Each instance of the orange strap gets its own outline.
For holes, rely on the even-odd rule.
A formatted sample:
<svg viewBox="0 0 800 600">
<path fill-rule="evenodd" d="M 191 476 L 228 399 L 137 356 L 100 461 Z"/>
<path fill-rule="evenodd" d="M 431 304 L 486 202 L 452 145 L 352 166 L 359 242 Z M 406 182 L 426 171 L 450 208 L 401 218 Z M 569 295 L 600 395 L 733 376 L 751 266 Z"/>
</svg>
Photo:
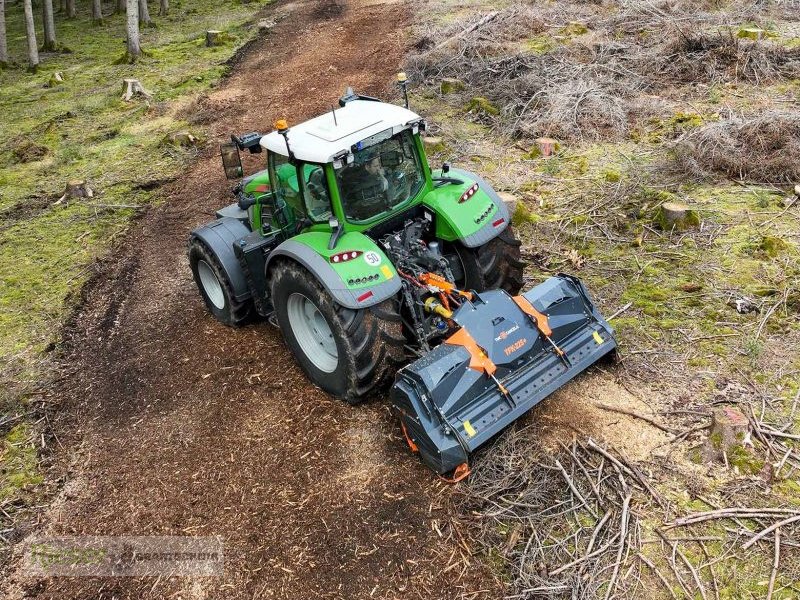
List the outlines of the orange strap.
<svg viewBox="0 0 800 600">
<path fill-rule="evenodd" d="M 402 420 L 400 421 L 403 434 L 408 445 L 412 453 L 417 453 L 419 450 L 417 446 L 411 438 L 408 433 L 405 425 Z"/>
<path fill-rule="evenodd" d="M 490 376 L 494 374 L 497 368 L 493 362 L 480 347 L 465 328 L 461 328 L 443 342 L 446 344 L 463 346 L 470 353 L 470 362 L 469 367 L 475 370 L 483 372 Z"/>
<path fill-rule="evenodd" d="M 453 477 L 447 478 L 441 475 L 438 475 L 439 478 L 447 483 L 454 484 L 464 479 L 470 475 L 471 471 L 467 463 L 466 462 L 459 465 L 454 469 L 453 473 Z"/>
<path fill-rule="evenodd" d="M 549 325 L 547 316 L 538 311 L 524 296 L 513 296 L 514 301 L 522 311 L 534 319 L 540 332 L 547 337 L 552 336 L 552 330 Z"/>
</svg>

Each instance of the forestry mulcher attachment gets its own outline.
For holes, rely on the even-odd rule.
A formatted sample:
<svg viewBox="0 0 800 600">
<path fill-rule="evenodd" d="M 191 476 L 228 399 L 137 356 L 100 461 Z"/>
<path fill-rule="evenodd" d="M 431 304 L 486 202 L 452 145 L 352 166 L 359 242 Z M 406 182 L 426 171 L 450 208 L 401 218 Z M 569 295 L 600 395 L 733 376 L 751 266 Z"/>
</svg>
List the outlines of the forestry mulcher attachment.
<svg viewBox="0 0 800 600">
<path fill-rule="evenodd" d="M 242 177 L 240 150 L 267 154 L 267 168 L 241 180 L 233 190 L 237 202 L 218 211 L 216 220 L 191 232 L 188 258 L 196 283 L 209 310 L 224 323 L 238 327 L 257 314 L 276 322 L 300 367 L 317 386 L 346 401 L 355 404 L 393 379 L 390 395 L 410 447 L 437 473 L 466 474 L 469 454 L 550 394 L 616 347 L 613 331 L 598 313 L 584 285 L 572 276 L 558 275 L 520 295 L 523 265 L 507 208 L 492 187 L 477 174 L 444 165 L 436 171 L 429 166 L 420 135 L 425 129 L 424 119 L 407 109 L 346 91 L 338 109 L 291 128 L 281 120 L 271 134 L 247 134 L 220 148 L 227 177 Z"/>
</svg>

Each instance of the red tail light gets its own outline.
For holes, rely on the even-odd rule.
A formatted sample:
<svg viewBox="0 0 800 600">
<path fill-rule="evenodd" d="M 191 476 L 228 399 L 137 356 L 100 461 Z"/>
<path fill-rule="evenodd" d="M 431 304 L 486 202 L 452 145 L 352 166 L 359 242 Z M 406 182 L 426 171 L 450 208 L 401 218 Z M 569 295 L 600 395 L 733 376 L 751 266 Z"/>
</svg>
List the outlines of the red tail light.
<svg viewBox="0 0 800 600">
<path fill-rule="evenodd" d="M 463 203 L 470 199 L 479 189 L 479 184 L 475 183 L 463 193 L 458 202 Z"/>
<path fill-rule="evenodd" d="M 357 251 L 353 250 L 339 253 L 330 256 L 329 261 L 335 263 L 346 262 L 354 259 L 363 254 L 363 251 Z"/>
<path fill-rule="evenodd" d="M 495 227 L 497 227 L 499 226 L 505 222 L 505 220 L 504 218 L 500 218 L 496 220 L 491 224 Z"/>
<path fill-rule="evenodd" d="M 362 302 L 372 297 L 373 297 L 373 292 L 370 290 L 357 297 L 357 302 Z"/>
</svg>

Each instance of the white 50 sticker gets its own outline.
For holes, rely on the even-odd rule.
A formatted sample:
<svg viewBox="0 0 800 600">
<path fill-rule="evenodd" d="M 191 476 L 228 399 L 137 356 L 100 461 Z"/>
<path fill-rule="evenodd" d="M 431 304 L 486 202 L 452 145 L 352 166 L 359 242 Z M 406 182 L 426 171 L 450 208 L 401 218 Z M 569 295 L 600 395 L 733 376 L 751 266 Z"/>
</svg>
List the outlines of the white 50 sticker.
<svg viewBox="0 0 800 600">
<path fill-rule="evenodd" d="M 380 264 L 382 260 L 380 256 L 377 252 L 372 251 L 368 251 L 364 253 L 364 259 L 368 264 L 372 266 L 376 266 Z"/>
</svg>

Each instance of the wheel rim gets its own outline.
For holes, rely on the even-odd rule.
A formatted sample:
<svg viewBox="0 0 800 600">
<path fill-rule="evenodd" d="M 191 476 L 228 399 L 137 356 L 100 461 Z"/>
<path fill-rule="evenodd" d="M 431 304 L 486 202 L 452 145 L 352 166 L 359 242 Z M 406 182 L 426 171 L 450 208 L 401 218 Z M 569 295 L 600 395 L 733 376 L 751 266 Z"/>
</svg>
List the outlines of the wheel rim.
<svg viewBox="0 0 800 600">
<path fill-rule="evenodd" d="M 308 359 L 320 370 L 327 373 L 333 372 L 338 364 L 338 352 L 331 328 L 324 316 L 316 305 L 304 295 L 299 293 L 294 293 L 289 296 L 287 303 L 287 310 L 290 326 L 300 347 Z"/>
<path fill-rule="evenodd" d="M 197 267 L 201 284 L 206 295 L 212 304 L 220 310 L 224 308 L 225 304 L 225 298 L 221 284 L 216 274 L 211 267 L 206 261 L 200 260 Z"/>
</svg>

